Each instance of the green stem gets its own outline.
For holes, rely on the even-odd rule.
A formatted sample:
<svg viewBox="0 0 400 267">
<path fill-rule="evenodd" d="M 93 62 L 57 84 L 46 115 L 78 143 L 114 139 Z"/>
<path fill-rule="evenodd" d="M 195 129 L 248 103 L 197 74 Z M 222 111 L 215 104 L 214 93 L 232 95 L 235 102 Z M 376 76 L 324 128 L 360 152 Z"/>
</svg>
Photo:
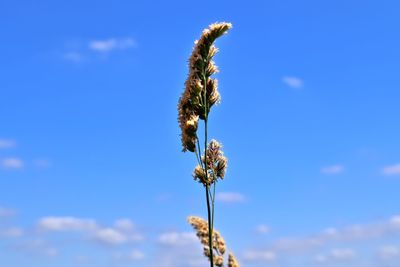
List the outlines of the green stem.
<svg viewBox="0 0 400 267">
<path fill-rule="evenodd" d="M 216 183 L 216 178 L 213 185 L 213 194 L 211 200 L 212 198 L 212 230 L 214 227 L 214 215 L 215 199 Z"/>
<path fill-rule="evenodd" d="M 208 181 L 207 156 L 208 131 L 208 114 L 207 109 L 208 111 L 207 100 L 207 82 L 206 71 L 204 67 L 203 71 L 204 89 L 204 109 L 205 107 L 204 113 L 205 117 L 204 122 L 204 133 L 205 131 L 204 146 L 205 150 L 204 155 L 204 169 L 206 177 L 207 184 L 206 185 L 206 194 L 207 206 L 209 238 L 210 260 L 210 267 L 214 267 L 213 246 L 212 238 L 213 236 L 213 221 L 211 213 L 210 200 L 210 198 L 209 193 L 210 193 Z"/>
<path fill-rule="evenodd" d="M 203 164 L 201 160 L 201 149 L 199 139 L 196 133 L 197 145 L 198 147 L 195 152 L 198 163 L 201 167 L 202 168 L 204 169 Z"/>
<path fill-rule="evenodd" d="M 210 202 L 209 191 L 209 186 L 207 183 L 206 188 L 206 192 L 207 206 L 208 220 L 209 240 L 210 258 L 210 266 L 212 267 L 214 266 L 213 255 L 213 251 L 212 236 L 213 230 L 211 220 Z"/>
<path fill-rule="evenodd" d="M 213 252 L 213 238 L 212 240 L 213 232 L 213 220 L 211 212 L 210 195 L 209 197 L 210 191 L 210 187 L 208 183 L 206 186 L 206 193 L 207 207 L 209 235 L 209 239 L 210 259 L 210 267 L 214 267 Z M 207 114 L 205 120 L 205 146 L 204 165 L 206 177 L 206 181 L 208 182 L 207 156 L 206 152 L 207 150 L 207 136 L 208 132 L 207 121 Z"/>
</svg>

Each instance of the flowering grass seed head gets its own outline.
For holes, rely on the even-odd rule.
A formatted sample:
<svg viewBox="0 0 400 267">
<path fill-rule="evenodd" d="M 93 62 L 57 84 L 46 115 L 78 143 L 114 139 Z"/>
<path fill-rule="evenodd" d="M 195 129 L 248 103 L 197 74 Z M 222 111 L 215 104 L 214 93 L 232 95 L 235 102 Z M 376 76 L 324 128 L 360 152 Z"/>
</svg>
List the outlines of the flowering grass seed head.
<svg viewBox="0 0 400 267">
<path fill-rule="evenodd" d="M 181 131 L 181 139 L 184 152 L 189 151 L 194 152 L 196 148 L 197 134 L 196 136 L 198 119 L 205 120 L 212 106 L 220 101 L 220 96 L 217 89 L 217 83 L 215 79 L 209 78 L 218 71 L 217 67 L 212 60 L 218 50 L 213 44 L 216 39 L 228 31 L 233 26 L 229 23 L 222 22 L 210 25 L 208 29 L 204 30 L 199 40 L 196 41 L 191 55 L 189 59 L 189 74 L 185 84 L 185 89 L 179 100 L 178 107 L 178 118 Z M 186 122 L 192 120 L 189 126 Z"/>
<path fill-rule="evenodd" d="M 210 258 L 210 247 L 208 237 L 208 222 L 203 219 L 199 217 L 193 216 L 189 216 L 188 221 L 196 231 L 196 235 L 197 235 L 200 241 L 203 246 L 204 254 L 206 257 Z M 212 234 L 213 242 L 213 248 L 216 252 L 220 256 L 224 254 L 226 250 L 226 246 L 225 242 L 223 238 L 219 232 L 215 230 L 213 230 L 213 236 Z M 215 262 L 217 266 L 223 266 L 221 265 L 217 265 L 217 259 L 215 258 Z M 221 256 L 222 262 L 223 260 Z"/>
<path fill-rule="evenodd" d="M 194 179 L 197 180 L 205 186 L 210 185 L 215 182 L 219 179 L 223 179 L 227 168 L 227 159 L 224 155 L 222 149 L 221 151 L 222 146 L 219 142 L 213 139 L 208 145 L 205 155 L 201 159 L 204 165 L 207 163 L 207 171 L 208 175 L 206 176 L 203 168 L 199 164 L 195 167 L 193 175 Z"/>
<path fill-rule="evenodd" d="M 229 253 L 228 260 L 228 267 L 240 267 L 240 266 L 237 260 L 233 254 L 234 253 Z"/>
<path fill-rule="evenodd" d="M 215 255 L 214 262 L 215 260 L 215 265 L 219 267 L 223 266 L 223 264 L 224 260 L 222 256 L 218 255 L 216 257 Z"/>
</svg>

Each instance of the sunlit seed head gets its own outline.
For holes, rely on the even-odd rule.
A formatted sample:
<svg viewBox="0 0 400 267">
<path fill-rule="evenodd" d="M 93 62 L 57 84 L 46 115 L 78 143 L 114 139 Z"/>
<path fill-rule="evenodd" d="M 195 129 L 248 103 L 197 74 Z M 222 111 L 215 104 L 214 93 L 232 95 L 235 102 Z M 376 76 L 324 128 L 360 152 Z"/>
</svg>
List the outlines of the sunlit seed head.
<svg viewBox="0 0 400 267">
<path fill-rule="evenodd" d="M 233 254 L 234 253 L 229 253 L 228 260 L 228 267 L 240 267 L 240 266 L 237 260 Z"/>
<path fill-rule="evenodd" d="M 216 255 L 214 258 L 215 265 L 219 267 L 223 266 L 223 257 L 219 255 Z"/>
<path fill-rule="evenodd" d="M 192 136 L 192 131 L 187 137 L 185 131 L 189 125 L 194 126 L 191 121 L 188 125 L 186 121 L 191 119 L 190 115 L 197 115 L 199 119 L 205 120 L 207 117 L 211 107 L 220 101 L 220 96 L 217 90 L 217 83 L 212 79 L 208 78 L 219 70 L 212 60 L 218 50 L 213 44 L 216 39 L 228 31 L 233 26 L 229 23 L 221 22 L 223 23 L 215 23 L 209 26 L 209 28 L 204 30 L 199 40 L 196 40 L 192 53 L 189 59 L 189 72 L 188 77 L 185 83 L 185 89 L 179 100 L 178 109 L 180 127 L 182 131 L 181 138 L 183 149 L 183 151 L 189 151 L 194 152 L 196 148 L 196 139 L 195 134 L 197 130 L 195 126 L 194 136 Z"/>
<path fill-rule="evenodd" d="M 203 184 L 208 182 L 207 181 L 206 174 L 203 168 L 199 165 L 197 165 L 194 170 L 193 174 L 193 178 Z"/>
</svg>

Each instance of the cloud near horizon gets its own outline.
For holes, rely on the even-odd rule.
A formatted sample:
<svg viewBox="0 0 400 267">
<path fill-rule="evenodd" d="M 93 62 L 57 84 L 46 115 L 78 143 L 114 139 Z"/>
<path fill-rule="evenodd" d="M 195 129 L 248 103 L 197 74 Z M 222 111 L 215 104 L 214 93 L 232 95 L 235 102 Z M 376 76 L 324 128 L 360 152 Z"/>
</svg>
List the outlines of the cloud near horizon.
<svg viewBox="0 0 400 267">
<path fill-rule="evenodd" d="M 0 149 L 3 149 L 12 148 L 16 146 L 16 142 L 14 140 L 10 139 L 0 139 Z"/>
<path fill-rule="evenodd" d="M 0 229 L 0 237 L 7 242 L 10 238 L 15 241 L 12 245 L 15 251 L 27 252 L 50 257 L 57 257 L 60 253 L 57 243 L 51 244 L 52 233 L 69 232 L 84 236 L 79 242 L 97 243 L 104 245 L 108 252 L 111 260 L 118 262 L 133 262 L 145 259 L 145 254 L 134 242 L 143 241 L 143 234 L 137 231 L 137 228 L 130 219 L 124 218 L 116 220 L 109 226 L 101 226 L 95 219 L 66 216 L 47 216 L 39 219 L 36 224 L 37 231 L 26 231 L 14 226 Z M 304 237 L 278 237 L 262 248 L 252 248 L 234 252 L 240 261 L 251 264 L 278 264 L 283 260 L 282 255 L 307 255 L 311 252 L 315 252 L 314 256 L 310 255 L 309 260 L 319 264 L 328 264 L 339 261 L 343 262 L 350 261 L 358 262 L 359 256 L 351 245 L 355 241 L 375 240 L 387 237 L 400 236 L 400 215 L 395 215 L 385 220 L 369 223 L 351 225 L 340 228 L 331 227 Z M 151 240 L 158 250 L 154 252 L 158 258 L 152 266 L 200 266 L 207 262 L 201 253 L 202 247 L 194 232 L 176 231 L 166 231 L 160 233 L 156 239 Z M 391 245 L 377 246 L 375 251 L 377 256 L 384 262 L 389 262 L 400 257 L 400 247 Z M 269 232 L 269 227 L 265 225 L 258 225 L 259 232 L 265 233 Z M 4 216 L 12 214 L 11 210 L 3 208 L 0 210 Z"/>
<path fill-rule="evenodd" d="M 0 218 L 3 217 L 12 217 L 16 215 L 16 211 L 12 209 L 8 208 L 7 208 L 0 206 Z"/>
<path fill-rule="evenodd" d="M 331 249 L 328 253 L 324 254 L 319 254 L 314 257 L 314 261 L 318 263 L 328 263 L 340 261 L 350 261 L 356 258 L 356 253 L 353 249 L 347 248 L 343 248 L 337 249 L 339 248 L 333 248 L 335 249 Z"/>
<path fill-rule="evenodd" d="M 69 231 L 82 233 L 91 240 L 100 244 L 114 246 L 133 242 L 143 241 L 143 235 L 136 230 L 131 220 L 127 219 L 122 219 L 116 220 L 113 227 L 102 227 L 93 219 L 70 217 L 60 217 L 50 216 L 48 217 L 44 217 L 39 220 L 37 224 L 39 231 L 44 232 L 65 232 Z"/>
</svg>

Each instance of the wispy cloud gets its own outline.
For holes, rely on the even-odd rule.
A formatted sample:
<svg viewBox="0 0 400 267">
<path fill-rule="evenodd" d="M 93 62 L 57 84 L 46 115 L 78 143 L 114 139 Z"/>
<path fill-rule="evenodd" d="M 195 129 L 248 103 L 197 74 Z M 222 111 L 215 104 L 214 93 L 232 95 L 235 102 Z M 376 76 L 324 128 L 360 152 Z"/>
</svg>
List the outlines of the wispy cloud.
<svg viewBox="0 0 400 267">
<path fill-rule="evenodd" d="M 0 237 L 7 237 L 12 238 L 19 237 L 23 236 L 24 232 L 23 229 L 22 229 L 18 227 L 11 227 L 1 230 L 0 228 Z"/>
<path fill-rule="evenodd" d="M 334 248 L 336 249 L 332 249 L 326 254 L 319 254 L 314 257 L 314 261 L 320 263 L 328 263 L 340 261 L 348 261 L 352 260 L 356 258 L 356 253 L 353 249 L 347 248 Z"/>
<path fill-rule="evenodd" d="M 124 219 L 119 219 L 115 221 L 114 226 L 117 229 L 125 232 L 126 231 L 130 231 L 134 230 L 135 226 L 131 220 L 126 218 Z"/>
<path fill-rule="evenodd" d="M 137 43 L 134 39 L 130 37 L 120 38 L 111 37 L 104 39 L 96 39 L 84 41 L 81 40 L 68 42 L 64 45 L 66 46 L 65 51 L 61 54 L 63 59 L 70 62 L 78 64 L 78 63 L 89 62 L 96 58 L 100 55 L 103 60 L 107 56 L 113 52 L 118 51 L 124 51 L 136 47 Z"/>
<path fill-rule="evenodd" d="M 12 148 L 16 146 L 16 142 L 14 140 L 8 139 L 0 139 L 0 149 Z"/>
<path fill-rule="evenodd" d="M 343 172 L 344 170 L 344 166 L 340 165 L 334 165 L 330 166 L 326 166 L 321 168 L 321 173 L 326 174 L 338 174 Z"/>
<path fill-rule="evenodd" d="M 318 254 L 313 257 L 314 262 L 320 263 L 324 263 L 328 262 L 328 259 L 326 255 L 322 254 Z"/>
<path fill-rule="evenodd" d="M 113 50 L 122 50 L 130 48 L 135 46 L 136 42 L 131 38 L 124 38 L 120 39 L 114 38 L 108 38 L 110 39 L 98 40 L 93 40 L 89 42 L 89 49 L 101 53 L 105 53 L 109 52 Z"/>
<path fill-rule="evenodd" d="M 3 217 L 11 217 L 16 215 L 16 211 L 15 210 L 3 207 L 0 206 L 0 218 Z"/>
<path fill-rule="evenodd" d="M 120 230 L 113 228 L 101 228 L 97 230 L 92 234 L 92 240 L 93 240 L 98 243 L 106 245 L 117 246 L 115 245 L 120 245 L 132 242 L 138 242 L 143 240 L 144 239 L 143 235 L 137 232 L 131 230 L 127 231 Z"/>
<path fill-rule="evenodd" d="M 196 236 L 194 232 L 190 232 L 168 231 L 170 232 L 165 232 L 159 235 L 158 240 L 157 239 L 159 245 L 157 250 L 150 265 L 152 267 L 189 267 L 206 266 L 208 260 L 202 255 L 203 251 L 203 248 L 200 242 Z"/>
<path fill-rule="evenodd" d="M 118 252 L 114 253 L 113 257 L 115 261 L 122 262 L 131 262 L 143 260 L 145 258 L 145 254 L 142 251 L 135 249 L 128 252 Z"/>
<path fill-rule="evenodd" d="M 386 260 L 396 258 L 400 258 L 400 247 L 391 245 L 387 245 L 385 246 L 381 246 L 383 247 L 379 248 L 378 254 L 381 259 Z"/>
<path fill-rule="evenodd" d="M 102 227 L 93 219 L 70 217 L 45 217 L 38 220 L 38 230 L 50 232 L 71 231 L 76 231 L 81 232 L 87 236 L 93 241 L 100 244 L 111 245 L 121 245 L 130 242 L 134 242 L 143 240 L 143 236 L 135 230 L 132 222 L 128 219 L 122 219 L 118 220 L 114 223 L 114 227 Z"/>
<path fill-rule="evenodd" d="M 158 241 L 160 244 L 168 246 L 184 246 L 198 242 L 197 238 L 195 234 L 191 232 L 167 232 L 160 235 Z"/>
<path fill-rule="evenodd" d="M 12 245 L 11 248 L 15 251 L 32 254 L 44 256 L 49 257 L 53 257 L 58 256 L 59 252 L 57 248 L 51 245 L 47 242 L 41 239 L 33 239 L 31 240 L 27 240 Z"/>
<path fill-rule="evenodd" d="M 291 76 L 284 76 L 282 79 L 283 82 L 290 87 L 295 89 L 299 89 L 303 87 L 303 80 L 297 77 Z"/>
<path fill-rule="evenodd" d="M 349 260 L 355 258 L 356 254 L 354 250 L 347 248 L 343 249 L 332 249 L 330 252 L 330 257 L 335 260 Z"/>
<path fill-rule="evenodd" d="M 245 197 L 243 194 L 235 192 L 220 192 L 216 194 L 216 199 L 219 201 L 227 203 L 240 203 L 245 201 Z"/>
<path fill-rule="evenodd" d="M 12 170 L 12 169 L 16 170 L 17 169 L 21 169 L 24 167 L 24 163 L 21 159 L 17 158 L 5 158 L 0 160 L 0 165 L 2 168 Z"/>
<path fill-rule="evenodd" d="M 260 225 L 258 225 L 255 230 L 257 232 L 255 233 L 262 234 L 268 234 L 270 231 L 270 227 L 266 226 L 268 225 L 262 224 Z"/>
<path fill-rule="evenodd" d="M 45 217 L 41 219 L 40 219 L 38 223 L 38 226 L 40 230 L 49 231 L 73 231 L 92 230 L 96 229 L 98 227 L 96 222 L 92 219 L 84 219 L 73 217 Z"/>
<path fill-rule="evenodd" d="M 93 237 L 95 241 L 108 245 L 119 245 L 127 242 L 128 241 L 128 237 L 124 234 L 112 228 L 104 228 L 96 231 Z"/>
<path fill-rule="evenodd" d="M 244 261 L 251 262 L 263 262 L 267 263 L 269 262 L 273 262 L 277 260 L 277 255 L 275 251 L 269 250 L 248 250 L 244 252 L 242 257 Z"/>
<path fill-rule="evenodd" d="M 333 248 L 335 249 L 331 249 L 328 253 L 324 254 L 318 254 L 314 256 L 314 261 L 318 263 L 332 263 L 340 261 L 349 261 L 355 259 L 357 254 L 356 253 L 353 249 L 347 248 Z"/>
<path fill-rule="evenodd" d="M 393 165 L 384 167 L 382 171 L 384 175 L 400 175 L 400 164 L 397 164 Z"/>
<path fill-rule="evenodd" d="M 293 238 L 292 237 L 276 239 L 270 247 L 279 251 L 303 251 L 328 244 L 330 242 L 345 242 L 361 240 L 375 240 L 390 235 L 400 235 L 400 216 L 395 216 L 385 221 L 376 223 L 358 224 L 340 228 L 328 228 L 322 231 L 307 237 Z"/>
</svg>

